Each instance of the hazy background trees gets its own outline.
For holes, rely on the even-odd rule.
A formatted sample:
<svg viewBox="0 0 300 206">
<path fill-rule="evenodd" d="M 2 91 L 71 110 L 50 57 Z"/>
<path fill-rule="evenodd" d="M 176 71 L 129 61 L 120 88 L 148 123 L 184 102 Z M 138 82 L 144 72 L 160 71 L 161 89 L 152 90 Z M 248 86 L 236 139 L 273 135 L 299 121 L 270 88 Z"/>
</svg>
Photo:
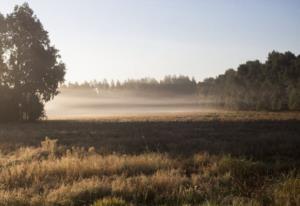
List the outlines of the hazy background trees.
<svg viewBox="0 0 300 206">
<path fill-rule="evenodd" d="M 85 89 L 95 89 L 100 92 L 105 92 L 109 91 L 112 92 L 116 91 L 120 92 L 124 91 L 128 92 L 129 91 L 134 94 L 138 95 L 147 96 L 153 96 L 153 94 L 158 95 L 162 94 L 165 95 L 192 95 L 197 93 L 197 83 L 194 78 L 190 78 L 186 76 L 180 75 L 178 76 L 174 75 L 165 76 L 162 80 L 157 80 L 153 78 L 129 79 L 122 82 L 118 80 L 114 81 L 114 80 L 109 81 L 105 79 L 101 81 L 96 81 L 96 80 L 89 82 L 85 82 L 80 84 L 75 82 L 74 84 L 70 82 L 62 86 L 63 89 L 76 89 L 80 90 Z"/>
<path fill-rule="evenodd" d="M 215 104 L 236 109 L 257 110 L 271 110 L 275 111 L 286 110 L 300 110 L 300 56 L 296 56 L 290 52 L 281 53 L 274 51 L 269 53 L 267 61 L 264 63 L 257 61 L 249 61 L 239 66 L 236 71 L 231 69 L 215 78 L 210 78 L 199 83 L 199 92 L 206 97 L 211 99 Z"/>
<path fill-rule="evenodd" d="M 0 90 L 1 94 L 0 101 L 0 120 L 4 121 L 9 120 L 36 120 L 44 115 L 44 103 L 48 101 L 58 94 L 58 85 L 64 81 L 65 69 L 65 65 L 61 62 L 60 57 L 56 48 L 50 44 L 49 36 L 39 20 L 34 14 L 31 8 L 26 3 L 15 7 L 13 12 L 6 16 L 0 15 Z"/>
<path fill-rule="evenodd" d="M 267 110 L 271 111 L 292 110 L 300 110 L 300 57 L 290 52 L 281 53 L 274 51 L 269 54 L 266 62 L 262 63 L 258 60 L 250 61 L 240 65 L 237 70 L 229 69 L 215 78 L 209 78 L 199 82 L 192 78 L 180 75 L 167 76 L 161 80 L 157 80 L 153 78 L 130 79 L 123 82 L 117 81 L 110 81 L 106 80 L 100 81 L 85 82 L 81 84 L 75 83 L 70 83 L 63 86 L 64 92 L 79 90 L 92 93 L 96 91 L 99 94 L 107 92 L 129 92 L 138 96 L 161 97 L 181 96 L 183 99 L 187 96 L 196 96 L 200 102 L 214 106 L 240 110 Z"/>
<path fill-rule="evenodd" d="M 300 57 L 290 52 L 281 53 L 274 51 L 268 54 L 266 62 L 262 63 L 258 60 L 250 61 L 240 65 L 236 70 L 230 69 L 215 78 L 209 78 L 199 82 L 192 78 L 181 75 L 165 76 L 161 81 L 153 78 L 131 79 L 122 82 L 111 80 L 95 81 L 80 83 L 69 83 L 60 87 L 66 92 L 72 91 L 76 95 L 89 92 L 98 95 L 104 92 L 129 92 L 139 96 L 162 97 L 180 96 L 183 98 L 189 96 L 196 96 L 200 102 L 210 102 L 212 105 L 241 110 L 270 110 L 274 111 L 287 110 L 300 110 Z M 44 104 L 58 94 L 59 85 L 64 82 L 65 68 L 58 51 L 50 42 L 47 32 L 30 7 L 26 3 L 20 6 L 16 6 L 13 12 L 5 16 L 0 15 L 0 121 L 17 120 L 35 120 L 44 116 Z"/>
</svg>

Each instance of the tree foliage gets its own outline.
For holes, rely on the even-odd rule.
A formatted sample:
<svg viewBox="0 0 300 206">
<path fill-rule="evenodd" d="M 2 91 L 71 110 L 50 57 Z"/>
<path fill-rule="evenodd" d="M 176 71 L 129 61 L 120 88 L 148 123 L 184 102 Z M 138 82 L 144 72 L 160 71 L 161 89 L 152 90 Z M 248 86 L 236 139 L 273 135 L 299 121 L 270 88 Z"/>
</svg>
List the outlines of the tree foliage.
<svg viewBox="0 0 300 206">
<path fill-rule="evenodd" d="M 13 12 L 5 17 L 0 14 L 0 89 L 1 93 L 0 102 L 0 120 L 36 120 L 44 115 L 44 103 L 52 99 L 58 92 L 58 85 L 64 81 L 65 69 L 65 65 L 61 62 L 59 53 L 55 47 L 51 45 L 48 34 L 39 20 L 34 14 L 33 10 L 26 3 L 15 7 Z"/>
<path fill-rule="evenodd" d="M 205 80 L 199 84 L 199 90 L 201 94 L 211 99 L 216 104 L 223 106 L 237 109 L 254 110 L 272 110 L 276 111 L 285 110 L 300 110 L 300 56 L 296 56 L 290 52 L 281 53 L 274 51 L 269 53 L 267 61 L 264 63 L 257 61 L 249 61 L 239 66 L 236 71 L 232 69 L 228 70 L 223 74 L 215 78 L 210 78 Z"/>
<path fill-rule="evenodd" d="M 99 81 L 85 82 L 81 84 L 75 83 L 69 83 L 68 85 L 64 85 L 64 89 L 96 89 L 99 91 L 130 91 L 140 95 L 164 94 L 165 95 L 195 95 L 197 92 L 197 83 L 194 78 L 190 78 L 186 76 L 181 75 L 177 76 L 176 75 L 170 76 L 165 76 L 162 80 L 157 80 L 153 78 L 129 79 L 121 83 L 120 81 L 112 81 L 109 83 L 105 78 L 103 81 Z"/>
<path fill-rule="evenodd" d="M 77 89 L 83 91 L 92 91 L 95 89 L 101 93 L 101 91 L 129 91 L 134 92 L 139 95 L 143 95 L 159 97 L 169 95 L 175 96 L 176 95 L 190 95 L 199 96 L 199 102 L 240 110 L 267 110 L 271 111 L 292 110 L 300 110 L 300 57 L 290 52 L 281 53 L 274 51 L 268 54 L 267 60 L 263 63 L 257 60 L 249 61 L 240 65 L 236 70 L 232 69 L 228 69 L 225 73 L 220 75 L 215 78 L 208 78 L 201 82 L 196 82 L 195 79 L 184 76 L 167 76 L 161 80 L 157 80 L 152 78 L 130 79 L 123 82 L 115 81 L 110 82 L 106 80 L 100 81 L 86 82 L 82 84 L 74 83 L 70 83 L 64 86 L 65 91 Z"/>
</svg>

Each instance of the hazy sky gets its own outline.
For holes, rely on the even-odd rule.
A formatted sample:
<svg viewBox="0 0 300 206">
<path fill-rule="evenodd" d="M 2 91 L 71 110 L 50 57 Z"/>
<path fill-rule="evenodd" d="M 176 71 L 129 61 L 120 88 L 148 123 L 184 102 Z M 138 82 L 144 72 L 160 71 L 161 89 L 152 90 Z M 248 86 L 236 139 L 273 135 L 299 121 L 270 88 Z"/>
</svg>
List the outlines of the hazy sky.
<svg viewBox="0 0 300 206">
<path fill-rule="evenodd" d="M 50 34 L 51 41 L 59 49 L 68 69 L 66 79 L 70 81 L 79 81 L 97 79 L 117 79 L 138 78 L 147 76 L 160 78 L 168 74 L 182 74 L 192 76 L 199 80 L 222 73 L 229 68 L 235 68 L 244 61 L 254 59 L 265 60 L 267 53 L 273 50 L 284 51 L 290 50 L 296 54 L 300 54 L 300 0 L 294 0 L 166 0 L 29 0 L 27 1 Z M 15 4 L 23 3 L 23 0 L 0 0 L 0 13 L 11 12 Z"/>
</svg>

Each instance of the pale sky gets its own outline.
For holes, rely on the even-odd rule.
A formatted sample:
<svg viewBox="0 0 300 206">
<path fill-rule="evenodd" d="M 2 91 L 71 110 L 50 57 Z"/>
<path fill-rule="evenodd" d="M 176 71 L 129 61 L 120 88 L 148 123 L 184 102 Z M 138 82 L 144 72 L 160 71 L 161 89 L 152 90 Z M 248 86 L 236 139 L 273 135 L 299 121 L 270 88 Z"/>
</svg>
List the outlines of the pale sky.
<svg viewBox="0 0 300 206">
<path fill-rule="evenodd" d="M 208 77 L 214 77 L 229 68 L 236 68 L 239 64 L 249 60 L 257 59 L 264 61 L 269 51 L 276 50 L 282 52 L 289 50 L 296 54 L 300 54 L 300 0 L 173 0 L 27 0 L 29 4 L 50 34 L 51 42 L 59 49 L 63 59 L 67 66 L 66 81 L 80 81 L 98 79 L 117 79 L 124 80 L 128 78 L 155 77 L 159 79 L 168 74 L 181 74 L 194 77 L 198 80 Z M 5 14 L 13 10 L 14 5 L 23 3 L 23 0 L 0 0 L 0 12 Z"/>
</svg>

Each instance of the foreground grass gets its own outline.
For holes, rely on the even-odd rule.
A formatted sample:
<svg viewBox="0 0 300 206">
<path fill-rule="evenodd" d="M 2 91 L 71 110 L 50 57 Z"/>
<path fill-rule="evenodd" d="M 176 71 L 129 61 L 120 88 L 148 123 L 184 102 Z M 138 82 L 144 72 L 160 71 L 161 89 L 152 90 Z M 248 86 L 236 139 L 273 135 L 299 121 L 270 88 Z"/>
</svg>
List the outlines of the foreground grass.
<svg viewBox="0 0 300 206">
<path fill-rule="evenodd" d="M 35 123 L 0 123 L 0 206 L 68 206 L 103 206 L 122 205 L 141 206 L 147 205 L 184 206 L 224 206 L 228 205 L 237 206 L 300 205 L 300 185 L 299 181 L 300 155 L 300 113 L 219 112 L 221 113 L 183 114 L 140 117 L 119 117 L 99 119 L 42 121 Z M 45 140 L 45 136 L 55 137 L 59 140 Z"/>
<path fill-rule="evenodd" d="M 12 206 L 44 205 L 48 206 L 87 205 L 99 206 L 118 205 L 233 205 L 300 205 L 300 182 L 298 170 L 292 165 L 281 164 L 280 162 L 269 164 L 264 162 L 232 157 L 225 155 L 210 155 L 206 153 L 196 154 L 186 157 L 172 157 L 166 154 L 158 153 L 148 153 L 133 155 L 110 154 L 100 155 L 92 148 L 87 149 L 76 147 L 66 147 L 58 145 L 56 140 L 45 139 L 39 147 L 24 147 L 6 154 L 1 154 L 0 161 L 0 206 Z"/>
</svg>

